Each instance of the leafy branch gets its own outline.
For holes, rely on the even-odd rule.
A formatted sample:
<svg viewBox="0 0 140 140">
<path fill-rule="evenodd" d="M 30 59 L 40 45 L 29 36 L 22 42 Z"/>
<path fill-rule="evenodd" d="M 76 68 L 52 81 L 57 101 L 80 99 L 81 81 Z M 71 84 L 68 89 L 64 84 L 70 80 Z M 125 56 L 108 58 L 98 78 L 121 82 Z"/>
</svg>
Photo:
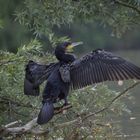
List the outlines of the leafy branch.
<svg viewBox="0 0 140 140">
<path fill-rule="evenodd" d="M 125 94 L 130 90 L 139 84 L 140 84 L 140 80 L 139 82 L 137 82 L 133 84 L 127 88 L 114 98 L 107 104 L 109 105 L 107 105 L 98 111 L 97 111 L 93 113 L 89 114 L 82 119 L 82 121 L 83 121 L 92 116 L 94 116 L 100 113 L 109 109 L 111 105 L 115 102 L 121 97 Z"/>
<path fill-rule="evenodd" d="M 29 134 L 40 135 L 49 134 L 50 131 L 48 129 L 44 129 L 38 126 L 36 122 L 37 120 L 37 118 L 34 118 L 34 119 L 30 121 L 26 124 L 22 126 L 18 127 L 11 127 L 14 125 L 22 121 L 19 121 L 13 122 L 4 126 L 1 126 L 0 131 L 0 136 L 4 136 L 16 134 Z M 63 123 L 54 125 L 53 127 L 53 131 L 55 129 L 71 126 L 69 125 L 82 125 L 82 123 L 90 117 L 93 116 L 97 115 L 109 109 L 113 103 L 117 101 L 120 98 L 125 95 L 128 91 L 132 89 L 139 84 L 140 84 L 140 81 L 138 81 L 127 88 L 114 98 L 104 107 L 101 109 L 97 111 L 86 115 L 87 116 L 82 117 L 82 115 L 79 115 L 76 119 Z M 68 109 L 72 107 L 73 106 L 66 106 L 68 107 L 60 108 L 58 109 L 60 110 L 55 110 L 55 115 L 59 113 L 62 113 L 63 111 Z"/>
<path fill-rule="evenodd" d="M 0 103 L 9 104 L 9 102 L 14 105 L 24 107 L 30 108 L 39 109 L 29 103 L 24 103 L 20 101 L 19 103 L 19 101 L 15 101 L 9 98 L 5 97 L 0 97 L 1 101 L 0 99 Z"/>
<path fill-rule="evenodd" d="M 140 9 L 138 7 L 131 5 L 128 3 L 118 0 L 114 0 L 115 3 L 123 6 L 126 7 L 130 8 L 137 12 L 139 15 L 140 13 Z"/>
</svg>

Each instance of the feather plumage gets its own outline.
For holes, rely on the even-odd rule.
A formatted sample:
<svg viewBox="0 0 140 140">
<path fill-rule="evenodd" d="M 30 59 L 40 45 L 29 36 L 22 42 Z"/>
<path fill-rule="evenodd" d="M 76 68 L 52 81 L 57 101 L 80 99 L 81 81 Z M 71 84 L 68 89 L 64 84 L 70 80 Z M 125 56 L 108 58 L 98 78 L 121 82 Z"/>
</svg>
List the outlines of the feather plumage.
<svg viewBox="0 0 140 140">
<path fill-rule="evenodd" d="M 116 56 L 109 52 L 102 50 L 96 50 L 92 52 L 73 62 L 70 67 L 71 84 L 74 90 L 75 89 L 79 88 L 79 85 L 81 85 L 80 88 L 84 87 L 88 85 L 105 81 L 115 81 L 131 79 L 140 79 L 140 68 L 131 63 L 124 59 L 120 57 Z"/>
</svg>

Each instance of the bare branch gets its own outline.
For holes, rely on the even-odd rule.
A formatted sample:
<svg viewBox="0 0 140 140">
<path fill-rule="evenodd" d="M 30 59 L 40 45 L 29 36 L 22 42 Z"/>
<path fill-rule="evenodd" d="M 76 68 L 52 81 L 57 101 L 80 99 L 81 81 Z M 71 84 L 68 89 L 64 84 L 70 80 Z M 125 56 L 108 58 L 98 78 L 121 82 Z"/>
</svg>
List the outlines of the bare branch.
<svg viewBox="0 0 140 140">
<path fill-rule="evenodd" d="M 30 121 L 26 124 L 23 126 L 19 127 L 15 127 L 9 128 L 12 126 L 20 122 L 18 121 L 16 121 L 1 127 L 0 130 L 0 136 L 10 135 L 15 134 L 26 134 L 24 133 L 29 134 L 40 135 L 46 133 L 44 134 L 48 133 L 48 130 L 43 130 L 40 128 L 38 128 L 34 129 L 34 127 L 38 125 L 37 122 L 37 118 L 34 118 L 34 119 Z M 69 105 L 68 106 L 64 106 L 57 108 L 55 108 L 55 112 L 54 113 L 55 115 L 61 113 L 65 110 L 69 109 L 73 106 Z M 65 124 L 66 123 L 56 126 L 58 128 L 60 126 L 64 127 L 66 125 L 71 125 L 69 124 L 73 123 L 73 120 L 72 122 L 68 122 Z"/>
<path fill-rule="evenodd" d="M 12 126 L 13 126 L 22 122 L 21 120 L 17 120 L 19 121 L 15 121 L 8 124 L 3 127 L 8 128 Z"/>
<path fill-rule="evenodd" d="M 2 130 L 1 128 L 0 135 L 1 136 L 12 134 L 17 134 L 30 133 L 32 128 L 37 125 L 36 120 L 37 122 L 37 118 L 34 118 L 34 119 L 30 121 L 26 124 L 24 126 L 18 127 L 9 128 L 8 126 L 8 128 L 4 126 Z M 12 124 L 11 122 L 10 126 Z"/>
</svg>

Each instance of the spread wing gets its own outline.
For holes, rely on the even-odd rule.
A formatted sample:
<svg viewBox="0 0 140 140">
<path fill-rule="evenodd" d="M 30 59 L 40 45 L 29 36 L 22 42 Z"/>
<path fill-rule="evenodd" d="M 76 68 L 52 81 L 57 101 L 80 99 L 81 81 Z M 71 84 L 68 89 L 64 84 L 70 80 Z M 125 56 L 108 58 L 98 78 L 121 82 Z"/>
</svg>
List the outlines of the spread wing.
<svg viewBox="0 0 140 140">
<path fill-rule="evenodd" d="M 49 76 L 57 64 L 58 63 L 50 63 L 49 65 L 45 65 L 39 64 L 33 61 L 29 61 L 27 65 L 26 64 L 25 72 L 24 87 L 24 94 L 27 95 L 38 96 L 39 94 L 39 85 L 43 83 Z"/>
<path fill-rule="evenodd" d="M 70 71 L 71 83 L 71 87 L 74 89 L 85 87 L 85 86 L 105 81 L 116 81 L 130 79 L 140 79 L 140 68 L 122 58 L 114 55 L 112 53 L 104 51 L 105 50 L 96 50 L 86 55 L 79 59 L 74 61 L 71 65 Z"/>
</svg>

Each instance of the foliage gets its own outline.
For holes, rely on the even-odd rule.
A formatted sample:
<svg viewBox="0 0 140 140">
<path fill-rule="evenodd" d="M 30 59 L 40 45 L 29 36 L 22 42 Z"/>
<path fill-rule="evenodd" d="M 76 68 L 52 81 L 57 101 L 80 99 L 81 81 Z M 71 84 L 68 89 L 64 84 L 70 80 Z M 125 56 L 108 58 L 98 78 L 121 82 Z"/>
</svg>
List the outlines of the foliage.
<svg viewBox="0 0 140 140">
<path fill-rule="evenodd" d="M 48 43 L 49 38 L 53 33 L 55 36 L 55 38 L 66 36 L 72 37 L 72 40 L 79 40 L 84 42 L 85 47 L 81 48 L 84 53 L 88 47 L 90 51 L 94 47 L 109 49 L 116 49 L 135 48 L 139 48 L 140 41 L 139 40 L 139 0 L 119 0 L 119 4 L 117 0 L 93 0 L 95 1 L 87 0 L 82 1 L 76 0 L 61 0 L 57 1 L 51 0 L 42 0 L 38 1 L 34 0 L 30 1 L 25 1 L 11 0 L 13 1 L 5 0 L 1 0 L 0 3 L 1 6 L 0 11 L 0 19 L 2 22 L 2 30 L 0 27 L 0 49 L 16 52 L 18 47 L 25 44 L 28 44 L 31 38 L 34 38 L 34 34 L 39 35 L 38 37 L 43 43 L 45 47 L 49 48 L 50 42 Z M 116 34 L 119 38 L 123 34 L 123 39 L 116 39 Z M 49 4 L 49 9 L 46 5 Z M 56 12 L 60 10 L 59 14 Z M 58 21 L 55 24 L 54 21 Z M 21 24 L 19 24 L 19 19 L 20 21 Z M 47 3 L 45 6 L 44 3 Z M 14 20 L 16 17 L 16 21 Z M 30 29 L 30 33 L 28 29 Z M 54 9 L 57 8 L 57 10 Z"/>
<path fill-rule="evenodd" d="M 31 34 L 28 31 L 24 26 L 19 24 L 16 22 L 15 21 L 14 12 L 16 9 L 22 2 L 18 0 L 11 0 L 13 1 L 5 0 L 1 0 L 0 3 L 0 49 L 7 50 L 15 52 L 17 47 L 19 47 L 21 44 L 28 43 L 31 37 L 30 38 Z"/>
<path fill-rule="evenodd" d="M 60 27 L 64 25 L 69 25 L 76 22 L 77 21 L 86 22 L 97 21 L 104 26 L 108 26 L 112 27 L 112 35 L 114 34 L 118 36 L 118 37 L 129 29 L 134 27 L 139 24 L 140 18 L 139 19 L 140 9 L 139 11 L 140 6 L 140 2 L 136 0 L 126 0 L 93 0 L 95 1 L 89 0 L 85 0 L 81 1 L 75 0 L 43 0 L 39 1 L 31 0 L 25 0 L 24 5 L 25 6 L 16 12 L 17 20 L 22 24 L 29 27 L 38 37 L 42 34 L 48 35 L 48 34 L 53 32 L 53 27 L 55 26 Z"/>
</svg>

